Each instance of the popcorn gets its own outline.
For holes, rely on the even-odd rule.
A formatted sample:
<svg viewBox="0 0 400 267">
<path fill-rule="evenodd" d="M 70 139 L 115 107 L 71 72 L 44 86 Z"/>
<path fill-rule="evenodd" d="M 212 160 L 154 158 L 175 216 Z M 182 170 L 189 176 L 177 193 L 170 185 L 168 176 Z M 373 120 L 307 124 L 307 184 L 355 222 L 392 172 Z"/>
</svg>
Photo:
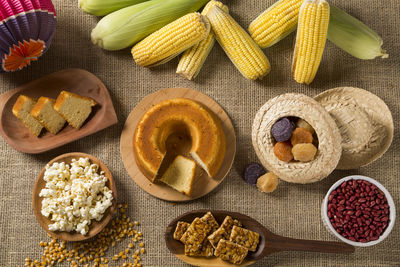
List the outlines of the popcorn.
<svg viewBox="0 0 400 267">
<path fill-rule="evenodd" d="M 102 172 L 98 173 L 99 167 L 97 164 L 91 164 L 88 158 L 79 158 L 78 160 L 74 159 L 70 165 L 63 162 L 59 163 L 54 163 L 50 166 L 47 164 L 43 179 L 46 181 L 46 186 L 41 191 L 39 196 L 43 198 L 41 211 L 42 215 L 49 218 L 53 223 L 48 226 L 50 231 L 65 231 L 69 232 L 74 231 L 81 233 L 83 236 L 87 234 L 92 220 L 100 221 L 108 207 L 111 207 L 113 198 L 112 192 L 106 185 L 107 179 Z"/>
</svg>

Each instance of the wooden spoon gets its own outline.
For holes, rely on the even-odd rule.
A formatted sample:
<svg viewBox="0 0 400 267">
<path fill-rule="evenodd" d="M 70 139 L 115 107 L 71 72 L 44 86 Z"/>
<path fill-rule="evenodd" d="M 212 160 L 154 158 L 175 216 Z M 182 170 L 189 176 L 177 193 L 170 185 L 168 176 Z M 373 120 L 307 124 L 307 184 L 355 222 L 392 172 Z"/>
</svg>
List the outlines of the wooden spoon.
<svg viewBox="0 0 400 267">
<path fill-rule="evenodd" d="M 61 155 L 55 158 L 48 163 L 50 165 L 56 162 L 72 163 L 72 159 L 79 159 L 80 157 L 89 158 L 90 162 L 99 165 L 99 171 L 104 171 L 104 174 L 108 179 L 106 186 L 112 190 L 113 196 L 112 206 L 108 208 L 104 214 L 102 219 L 99 221 L 92 220 L 88 234 L 84 235 L 76 232 L 70 232 L 50 231 L 47 226 L 53 222 L 49 219 L 41 214 L 42 197 L 39 197 L 40 191 L 44 188 L 46 183 L 43 178 L 45 170 L 45 166 L 41 171 L 37 177 L 34 186 L 32 197 L 34 214 L 35 214 L 37 220 L 43 229 L 55 238 L 67 241 L 80 241 L 88 239 L 94 236 L 103 230 L 111 219 L 117 208 L 117 192 L 114 180 L 109 170 L 100 160 L 93 156 L 85 153 L 74 152 Z"/>
<path fill-rule="evenodd" d="M 184 255 L 184 246 L 181 242 L 174 239 L 173 235 L 178 221 L 184 221 L 190 223 L 197 217 L 202 217 L 206 212 L 210 211 L 219 223 L 223 221 L 225 217 L 229 215 L 234 219 L 238 219 L 242 223 L 244 228 L 251 230 L 260 234 L 260 241 L 256 252 L 250 252 L 240 266 L 246 266 L 252 264 L 270 254 L 282 251 L 304 251 L 330 253 L 354 253 L 354 247 L 344 243 L 323 241 L 308 240 L 294 239 L 277 235 L 270 231 L 257 221 L 247 216 L 240 213 L 217 210 L 198 210 L 186 213 L 173 220 L 168 226 L 165 233 L 165 239 L 168 249 L 177 257 L 186 263 L 198 266 L 238 266 L 217 258 L 189 257 Z"/>
</svg>

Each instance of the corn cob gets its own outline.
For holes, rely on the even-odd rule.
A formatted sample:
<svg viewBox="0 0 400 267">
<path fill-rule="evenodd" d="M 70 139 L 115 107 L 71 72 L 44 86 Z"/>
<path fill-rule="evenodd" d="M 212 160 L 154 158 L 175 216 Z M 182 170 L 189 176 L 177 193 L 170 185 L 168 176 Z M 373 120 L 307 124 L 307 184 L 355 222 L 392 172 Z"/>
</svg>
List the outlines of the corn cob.
<svg viewBox="0 0 400 267">
<path fill-rule="evenodd" d="M 210 9 L 206 17 L 208 17 L 217 40 L 228 56 L 236 67 L 241 73 L 245 77 L 252 80 L 261 79 L 270 72 L 270 64 L 267 58 L 260 48 L 248 34 L 231 16 L 218 7 L 216 6 Z"/>
<path fill-rule="evenodd" d="M 211 29 L 207 38 L 185 51 L 180 60 L 176 72 L 185 78 L 189 80 L 193 79 L 197 76 L 201 69 L 205 61 L 213 47 L 215 43 L 215 35 Z M 228 7 L 222 3 L 218 1 L 211 0 L 204 8 L 201 14 L 206 16 L 211 7 L 218 6 L 226 12 L 228 12 Z"/>
<path fill-rule="evenodd" d="M 261 48 L 266 48 L 271 46 L 283 39 L 295 30 L 297 26 L 299 11 L 302 4 L 304 0 L 280 0 L 270 7 L 256 18 L 250 25 L 248 29 L 251 36 L 255 41 Z"/>
<path fill-rule="evenodd" d="M 101 19 L 92 31 L 91 36 L 92 42 L 104 49 L 109 50 L 120 50 L 134 45 L 147 36 L 179 18 L 189 13 L 195 12 L 208 2 L 208 0 L 151 0 L 127 7 L 111 13 Z"/>
<path fill-rule="evenodd" d="M 207 18 L 198 13 L 190 13 L 158 30 L 134 46 L 131 51 L 134 59 L 139 66 L 150 67 L 165 63 L 181 53 L 185 50 L 196 44 L 207 37 L 210 30 L 210 26 Z"/>
<path fill-rule="evenodd" d="M 327 33 L 329 21 L 329 14 L 330 10 L 329 5 L 325 0 L 305 0 L 300 10 L 298 28 L 292 68 L 292 73 L 295 80 L 299 83 L 303 83 L 310 84 L 313 80 L 317 72 L 323 53 L 327 37 Z"/>
</svg>

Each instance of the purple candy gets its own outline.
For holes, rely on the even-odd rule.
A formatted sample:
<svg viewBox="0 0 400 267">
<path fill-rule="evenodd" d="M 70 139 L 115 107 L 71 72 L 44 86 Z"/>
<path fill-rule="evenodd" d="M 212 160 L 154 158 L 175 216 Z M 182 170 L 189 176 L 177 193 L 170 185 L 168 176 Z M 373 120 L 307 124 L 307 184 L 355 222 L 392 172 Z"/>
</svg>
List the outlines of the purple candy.
<svg viewBox="0 0 400 267">
<path fill-rule="evenodd" d="M 243 179 L 248 183 L 252 185 L 256 185 L 257 183 L 258 178 L 266 173 L 266 171 L 263 166 L 257 163 L 251 163 L 247 165 L 244 171 Z"/>
<path fill-rule="evenodd" d="M 288 141 L 291 137 L 295 127 L 294 123 L 287 118 L 283 118 L 279 120 L 272 126 L 271 133 L 274 138 L 276 142 L 281 142 Z"/>
</svg>

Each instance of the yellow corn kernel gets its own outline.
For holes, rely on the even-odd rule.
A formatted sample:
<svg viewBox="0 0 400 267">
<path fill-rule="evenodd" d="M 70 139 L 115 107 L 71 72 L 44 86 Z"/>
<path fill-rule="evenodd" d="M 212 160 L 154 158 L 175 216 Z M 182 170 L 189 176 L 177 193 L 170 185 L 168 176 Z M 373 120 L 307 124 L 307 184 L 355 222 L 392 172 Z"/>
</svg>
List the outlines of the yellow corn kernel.
<svg viewBox="0 0 400 267">
<path fill-rule="evenodd" d="M 299 83 L 303 83 L 310 84 L 314 79 L 321 61 L 327 37 L 330 12 L 329 4 L 324 0 L 305 0 L 300 10 L 297 35 L 292 70 L 292 74 L 295 80 Z"/>
<path fill-rule="evenodd" d="M 140 42 L 132 48 L 131 52 L 136 63 L 141 66 L 148 67 L 159 65 L 165 63 L 185 50 L 201 41 L 207 37 L 210 30 L 210 26 L 207 18 L 198 13 L 190 13 L 158 30 Z"/>
<path fill-rule="evenodd" d="M 207 15 L 217 40 L 228 56 L 236 67 L 241 73 L 245 77 L 252 80 L 261 79 L 270 72 L 270 64 L 267 58 L 260 48 L 243 28 L 228 14 L 218 7 L 216 6 L 210 9 Z"/>
<path fill-rule="evenodd" d="M 248 29 L 251 36 L 260 47 L 263 48 L 269 47 L 273 45 L 283 39 L 295 30 L 297 26 L 299 12 L 302 4 L 304 0 L 280 0 L 270 7 L 265 11 L 258 16 L 250 25 Z"/>
<path fill-rule="evenodd" d="M 197 76 L 201 69 L 205 61 L 213 47 L 215 43 L 215 35 L 211 29 L 210 32 L 206 39 L 202 40 L 197 44 L 185 51 L 180 60 L 177 69 L 176 73 L 189 80 L 193 79 Z M 227 6 L 222 3 L 218 1 L 211 0 L 204 8 L 201 14 L 206 16 L 211 7 L 217 6 L 224 10 L 225 12 L 229 12 Z"/>
</svg>

